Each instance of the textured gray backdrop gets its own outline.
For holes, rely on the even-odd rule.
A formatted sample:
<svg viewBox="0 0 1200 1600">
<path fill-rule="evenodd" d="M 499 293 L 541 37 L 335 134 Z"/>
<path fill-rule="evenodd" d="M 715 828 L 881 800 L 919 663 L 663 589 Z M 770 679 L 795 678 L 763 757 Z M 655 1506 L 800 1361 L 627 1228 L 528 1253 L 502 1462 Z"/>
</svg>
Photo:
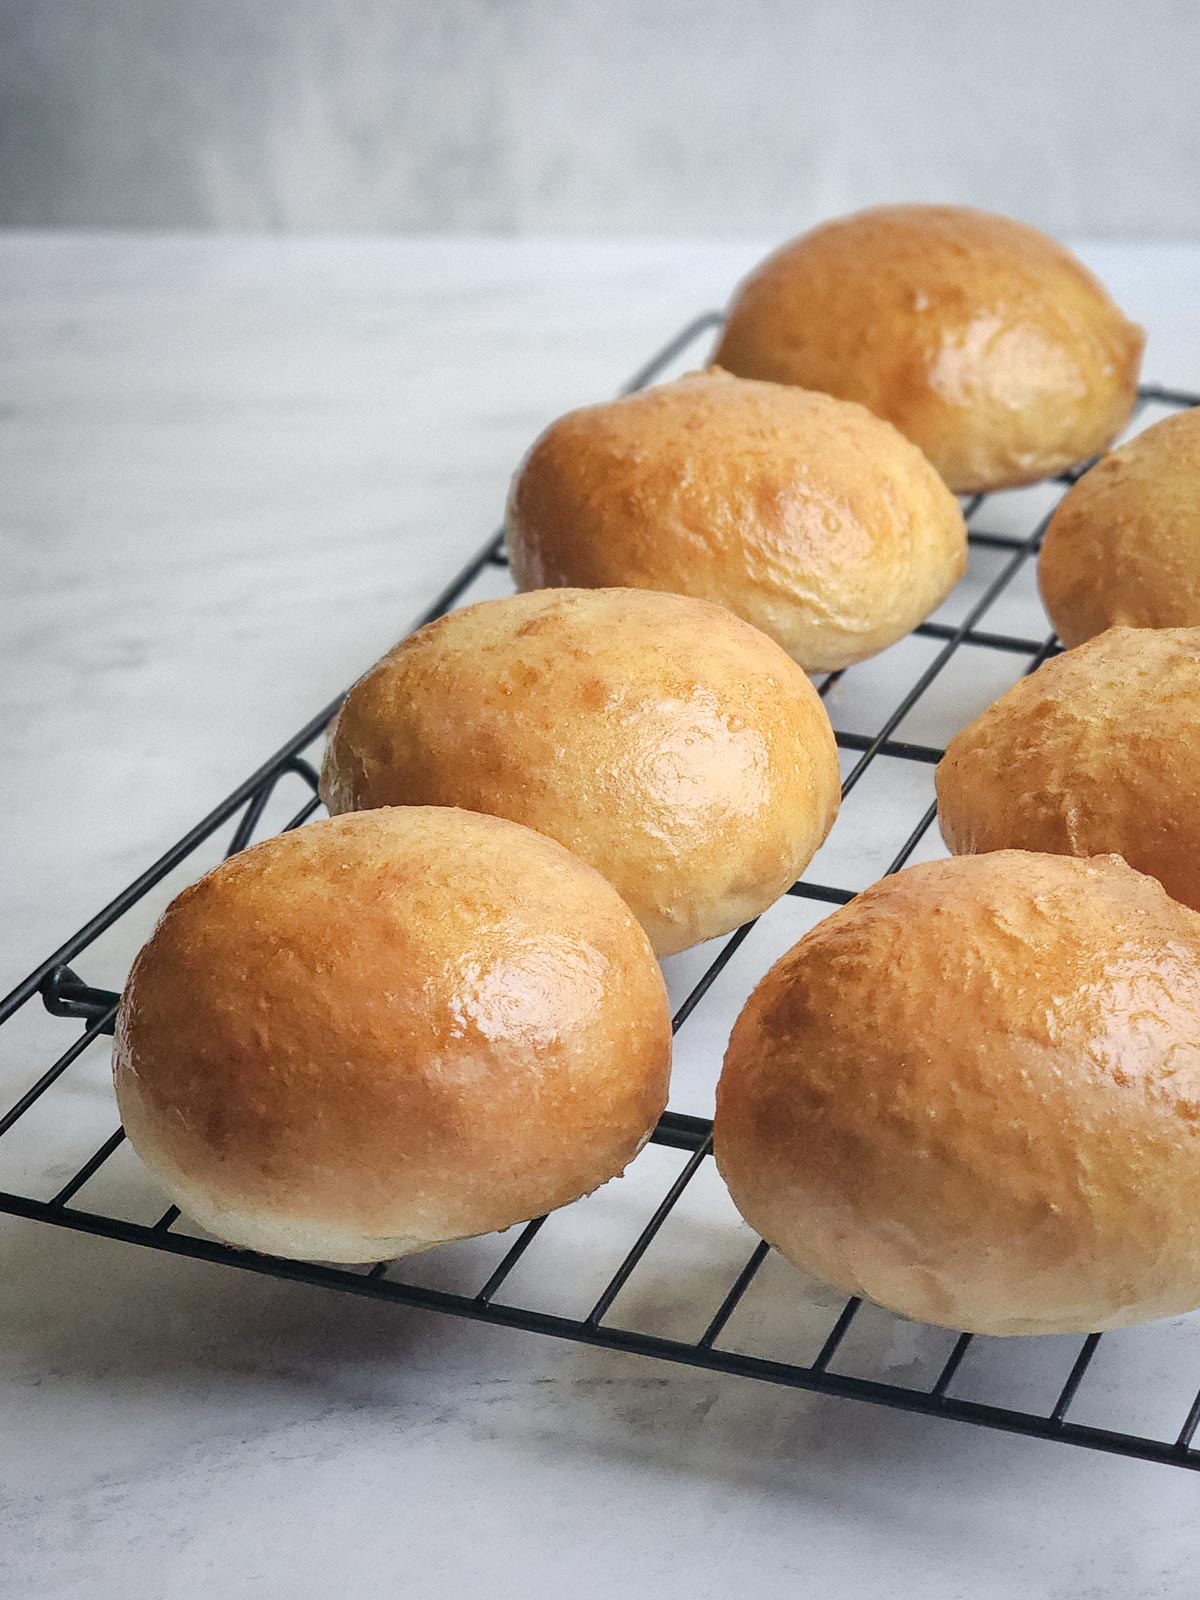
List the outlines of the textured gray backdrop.
<svg viewBox="0 0 1200 1600">
<path fill-rule="evenodd" d="M 278 230 L 774 232 L 884 197 L 963 199 L 1020 214 L 1060 232 L 1200 235 L 1200 2 L 1188 0 L 738 0 L 195 0 L 0 0 L 0 222 Z"/>
</svg>

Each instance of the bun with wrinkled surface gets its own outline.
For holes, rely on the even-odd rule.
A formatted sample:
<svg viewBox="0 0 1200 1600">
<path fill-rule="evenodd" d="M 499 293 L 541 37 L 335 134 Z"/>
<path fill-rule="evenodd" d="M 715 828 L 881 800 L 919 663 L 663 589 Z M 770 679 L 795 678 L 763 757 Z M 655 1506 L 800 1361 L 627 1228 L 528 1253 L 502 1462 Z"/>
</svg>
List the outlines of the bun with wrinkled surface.
<svg viewBox="0 0 1200 1600">
<path fill-rule="evenodd" d="M 563 416 L 538 438 L 513 479 L 506 520 L 510 561 L 519 588 L 627 586 L 684 593 L 724 605 L 772 637 L 809 673 L 832 671 L 869 657 L 899 640 L 939 605 L 966 569 L 966 535 L 961 509 L 920 452 L 890 426 L 856 405 L 781 385 L 746 381 L 712 370 Z"/>
<path fill-rule="evenodd" d="M 1200 629 L 1113 629 L 1051 660 L 1016 685 L 951 741 L 936 773 L 940 827 L 947 846 L 957 854 L 1014 848 L 1083 856 L 1115 852 L 1135 868 L 1158 879 L 1175 899 L 1200 910 Z"/>
<path fill-rule="evenodd" d="M 795 1264 L 843 1290 L 925 1322 L 989 1335 L 1097 1331 L 1190 1311 L 1200 1299 L 1200 915 L 1170 900 L 1159 884 L 1112 856 L 1087 860 L 1007 851 L 921 865 L 885 879 L 822 922 L 773 967 L 752 995 L 733 1030 L 718 1091 L 714 1154 L 735 1202 L 749 1224 Z"/>
<path fill-rule="evenodd" d="M 828 715 L 806 675 L 769 639 L 722 608 L 681 596 L 620 589 L 556 589 L 480 603 L 451 613 L 404 640 L 353 688 L 332 728 L 321 779 L 321 794 L 332 813 L 390 804 L 457 805 L 510 818 L 557 839 L 607 877 L 637 915 L 661 955 L 731 930 L 766 908 L 798 878 L 831 826 L 840 800 L 838 759 Z"/>
<path fill-rule="evenodd" d="M 114 1057 L 117 1096 L 129 1140 L 186 1214 L 230 1244 L 290 1257 L 349 1262 L 381 1261 L 446 1240 L 500 1229 L 572 1201 L 621 1172 L 648 1137 L 666 1101 L 671 1029 L 663 981 L 643 932 L 608 883 L 557 844 L 510 822 L 457 810 L 384 809 L 314 824 L 259 844 L 226 862 L 174 900 L 134 964 L 120 1007 Z"/>
<path fill-rule="evenodd" d="M 714 359 L 741 376 L 799 385 L 863 403 L 919 445 L 953 490 L 971 492 L 1031 482 L 1082 462 L 1108 445 L 1131 415 L 1144 340 L 1143 331 L 1125 318 L 1099 283 L 1071 253 L 1039 231 L 1001 216 L 957 206 L 896 205 L 867 210 L 826 223 L 777 250 L 742 283 L 735 296 Z"/>
<path fill-rule="evenodd" d="M 1043 600 L 1056 630 L 1065 645 L 1077 645 L 1112 626 L 1167 628 L 1200 626 L 1200 409 L 1186 411 L 1157 423 L 1097 463 L 1064 496 L 1048 525 L 1039 558 L 1038 578 Z"/>
</svg>

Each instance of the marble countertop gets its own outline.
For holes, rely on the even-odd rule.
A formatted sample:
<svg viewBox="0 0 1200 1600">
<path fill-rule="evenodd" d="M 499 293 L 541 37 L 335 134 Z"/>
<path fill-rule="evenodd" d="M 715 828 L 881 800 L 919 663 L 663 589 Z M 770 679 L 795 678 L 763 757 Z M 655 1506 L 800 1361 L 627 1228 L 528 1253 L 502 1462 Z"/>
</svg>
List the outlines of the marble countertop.
<svg viewBox="0 0 1200 1600">
<path fill-rule="evenodd" d="M 0 786 L 2 790 L 0 991 L 4 991 L 390 644 L 497 522 L 512 465 L 542 425 L 563 408 L 608 394 L 690 316 L 720 303 L 766 242 L 271 241 L 0 235 Z M 952 1597 L 1192 1597 L 1200 1548 L 1200 1480 L 1194 1475 L 411 1312 L 0 1218 L 0 1595 L 37 1597 L 413 1595 L 546 1596 L 913 1593 Z M 1200 246 L 1083 246 L 1124 307 L 1149 328 L 1148 378 L 1200 388 Z M 1191 1321 L 1149 1329 L 1096 1379 L 1112 1426 L 1137 1426 L 1120 1387 L 1133 1367 L 1164 1403 L 1200 1384 L 1200 1333 Z M 996 1346 L 978 1394 L 1012 1405 L 1056 1370 L 1060 1340 Z M 893 1368 L 921 1360 L 921 1331 L 892 1324 L 873 1353 Z M 31 1078 L 21 1050 L 0 1059 L 0 1102 L 7 1105 Z M 31 1163 L 50 1173 L 62 1128 L 31 1132 Z M 688 1050 L 719 1050 L 720 1008 Z M 891 802 L 863 801 L 868 834 Z"/>
</svg>

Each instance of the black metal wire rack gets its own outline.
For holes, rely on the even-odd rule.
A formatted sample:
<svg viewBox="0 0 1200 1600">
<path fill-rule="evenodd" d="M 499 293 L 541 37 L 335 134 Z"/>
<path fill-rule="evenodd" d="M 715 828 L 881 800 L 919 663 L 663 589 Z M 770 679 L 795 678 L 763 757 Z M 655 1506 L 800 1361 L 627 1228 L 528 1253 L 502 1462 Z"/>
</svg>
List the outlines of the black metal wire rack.
<svg viewBox="0 0 1200 1600">
<path fill-rule="evenodd" d="M 173 1206 L 150 1221 L 131 1219 L 129 1206 L 90 1198 L 124 1142 L 110 1091 L 88 1098 L 88 1115 L 107 1117 L 108 1129 L 85 1160 L 0 1193 L 0 1212 L 258 1273 L 701 1368 L 1195 1469 L 1199 1466 L 1200 1392 L 1155 1434 L 1077 1419 L 1086 1376 L 1096 1370 L 1101 1337 L 1003 1342 L 1009 1349 L 1053 1346 L 1052 1377 L 1039 1406 L 1002 1404 L 960 1390 L 971 1349 L 998 1343 L 891 1321 L 923 1345 L 917 1360 L 902 1361 L 907 1381 L 845 1369 L 855 1329 L 881 1313 L 855 1299 L 835 1301 L 791 1272 L 770 1313 L 745 1314 L 777 1259 L 727 1210 L 718 1231 L 704 1217 L 690 1251 L 702 1290 L 676 1285 L 674 1296 L 701 1317 L 685 1337 L 647 1329 L 634 1288 L 653 1256 L 666 1254 L 666 1279 L 678 1265 L 679 1219 L 711 1170 L 711 1119 L 673 1106 L 663 1117 L 644 1156 L 654 1162 L 647 1180 L 633 1187 L 633 1238 L 621 1259 L 586 1290 L 586 1306 L 557 1310 L 520 1288 L 548 1233 L 589 1201 L 484 1242 L 453 1271 L 420 1267 L 457 1247 L 366 1270 L 268 1258 L 232 1248 L 189 1228 Z M 822 681 L 843 761 L 843 811 L 833 855 L 829 843 L 790 894 L 814 922 L 884 872 L 895 872 L 932 844 L 932 770 L 941 754 L 938 739 L 921 737 L 921 708 L 961 684 L 993 682 L 980 663 L 1005 663 L 1009 681 L 1036 667 L 1058 648 L 1053 638 L 995 623 L 1030 578 L 1042 531 L 1057 500 L 1076 473 L 1034 490 L 974 496 L 965 503 L 972 556 L 968 576 L 958 596 L 891 653 Z M 118 993 L 86 983 L 70 965 L 182 870 L 197 876 L 202 848 L 233 823 L 226 854 L 235 853 L 264 831 L 283 781 L 293 776 L 310 794 L 281 828 L 300 827 L 319 809 L 311 754 L 338 702 L 324 709 L 0 1002 L 0 1022 L 26 1061 L 25 1035 L 11 1033 L 41 1002 L 50 1017 L 85 1025 L 0 1116 L 0 1183 L 5 1177 L 4 1154 L 36 1109 L 71 1115 L 77 1132 L 79 1106 L 64 1101 L 73 1068 L 113 1029 Z M 749 986 L 769 965 L 775 950 L 753 952 L 752 922 L 675 971 L 677 1044 L 746 946 Z M 904 822 L 903 841 L 880 858 L 878 839 L 856 837 L 851 794 L 885 766 L 917 780 L 900 788 L 919 813 Z M 416 625 L 494 589 L 505 565 L 501 530 L 461 570 Z M 710 313 L 690 323 L 628 383 L 626 393 L 656 381 L 720 324 Z M 1139 392 L 1138 415 L 1200 404 L 1200 395 L 1148 386 Z M 1156 1359 L 1128 1342 L 1135 1334 L 1104 1336 L 1121 1342 L 1118 1365 L 1140 1382 Z M 1193 1348 L 1200 1321 L 1180 1318 L 1169 1362 L 1174 1375 Z M 783 1351 L 761 1354 L 755 1341 L 771 1319 L 783 1329 Z M 965 723 L 983 704 L 950 704 L 950 727 Z M 804 928 L 786 923 L 775 935 L 788 943 Z M 805 1360 L 790 1359 L 807 1338 L 813 1347 Z M 1039 616 L 1034 598 L 1020 615 Z"/>
</svg>

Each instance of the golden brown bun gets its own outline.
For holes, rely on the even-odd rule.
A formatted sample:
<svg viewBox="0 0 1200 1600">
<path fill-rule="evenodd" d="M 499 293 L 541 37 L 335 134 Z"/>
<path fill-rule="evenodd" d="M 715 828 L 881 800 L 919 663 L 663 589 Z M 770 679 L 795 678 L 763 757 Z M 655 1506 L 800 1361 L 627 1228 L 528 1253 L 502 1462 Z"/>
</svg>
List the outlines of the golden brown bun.
<svg viewBox="0 0 1200 1600">
<path fill-rule="evenodd" d="M 269 840 L 233 858 L 175 899 L 133 966 L 119 1016 L 113 1067 L 124 1126 L 136 1150 L 190 1216 L 229 1243 L 284 1256 L 352 1262 L 388 1259 L 437 1242 L 507 1227 L 584 1195 L 622 1170 L 647 1138 L 666 1100 L 671 1030 L 662 977 L 642 931 L 609 884 L 554 842 L 508 822 L 460 810 L 387 809 L 321 823 Z"/>
<path fill-rule="evenodd" d="M 950 743 L 936 774 L 940 826 L 947 846 L 957 854 L 1012 848 L 1082 856 L 1114 852 L 1138 870 L 1157 878 L 1174 898 L 1200 910 L 1200 628 L 1162 630 L 1115 628 L 1051 661 L 1013 687 Z"/>
<path fill-rule="evenodd" d="M 1045 606 L 1064 645 L 1076 645 L 1116 624 L 1144 628 L 1200 626 L 1200 410 L 1186 411 L 1159 422 L 1099 462 L 1069 490 L 1049 522 L 1039 559 L 1038 580 Z"/>
<path fill-rule="evenodd" d="M 893 644 L 935 609 L 966 570 L 965 527 L 958 505 L 921 454 L 890 427 L 857 406 L 773 384 L 744 382 L 714 370 L 563 416 L 537 440 L 513 480 L 507 511 L 508 550 L 519 588 L 624 586 L 682 592 L 724 605 L 775 639 L 806 671 L 819 672 L 845 667 Z"/>
<path fill-rule="evenodd" d="M 1200 1306 L 1200 918 L 1114 856 L 1082 860 L 1012 851 L 919 865 L 880 882 L 820 924 L 769 971 L 735 1025 L 718 1091 L 715 1133 L 717 1163 L 745 1220 L 793 1262 L 840 1288 L 922 1321 L 988 1334 L 1078 1332 L 1122 1326 Z"/>
<path fill-rule="evenodd" d="M 806 676 L 771 640 L 719 607 L 685 597 L 632 590 L 556 590 L 481 603 L 450 614 L 403 641 L 354 687 L 332 729 L 320 786 L 331 813 L 395 803 L 456 805 L 507 817 L 554 837 L 608 877 L 638 917 L 661 955 L 731 930 L 766 908 L 797 879 L 832 825 L 839 801 L 839 770 L 833 734 L 823 705 Z"/>
<path fill-rule="evenodd" d="M 968 492 L 1034 481 L 1085 460 L 1107 445 L 1129 419 L 1145 335 L 1128 322 L 1093 276 L 1063 247 L 1029 226 L 971 208 L 900 204 L 868 210 L 826 224 L 777 250 L 738 288 L 714 359 L 742 376 L 800 385 L 861 402 L 917 443 L 954 490 Z"/>
</svg>

